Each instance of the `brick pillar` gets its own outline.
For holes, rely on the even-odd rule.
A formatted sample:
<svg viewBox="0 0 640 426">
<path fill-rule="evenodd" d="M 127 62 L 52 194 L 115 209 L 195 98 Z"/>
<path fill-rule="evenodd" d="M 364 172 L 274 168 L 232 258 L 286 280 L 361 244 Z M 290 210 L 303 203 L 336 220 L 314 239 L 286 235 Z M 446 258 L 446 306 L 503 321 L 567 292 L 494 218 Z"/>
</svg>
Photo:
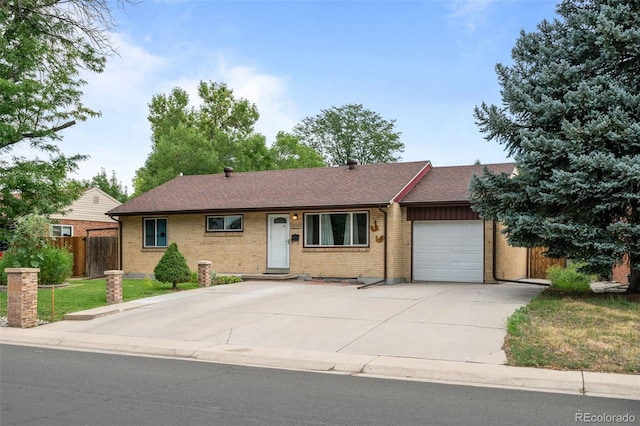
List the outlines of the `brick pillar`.
<svg viewBox="0 0 640 426">
<path fill-rule="evenodd" d="M 6 268 L 5 271 L 7 275 L 8 283 L 7 311 L 9 327 L 29 328 L 37 326 L 38 322 L 37 313 L 37 304 L 38 276 L 39 268 Z"/>
<path fill-rule="evenodd" d="M 124 272 L 121 270 L 108 270 L 104 272 L 106 279 L 106 301 L 108 305 L 122 302 L 123 298 L 122 281 Z"/>
<path fill-rule="evenodd" d="M 207 287 L 211 285 L 212 279 L 212 262 L 210 261 L 203 260 L 198 262 L 198 283 L 200 287 Z"/>
</svg>

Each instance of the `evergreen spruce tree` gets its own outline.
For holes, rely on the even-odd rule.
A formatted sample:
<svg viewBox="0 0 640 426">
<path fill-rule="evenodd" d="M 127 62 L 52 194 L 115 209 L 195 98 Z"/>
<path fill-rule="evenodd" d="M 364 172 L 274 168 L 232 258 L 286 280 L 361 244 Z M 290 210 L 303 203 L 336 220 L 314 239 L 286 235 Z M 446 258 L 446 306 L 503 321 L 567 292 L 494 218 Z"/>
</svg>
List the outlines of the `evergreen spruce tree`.
<svg viewBox="0 0 640 426">
<path fill-rule="evenodd" d="M 631 269 L 629 292 L 640 293 L 640 2 L 623 0 L 564 0 L 557 7 L 558 18 L 542 21 L 535 32 L 522 32 L 512 51 L 513 65 L 497 64 L 496 69 L 502 92 L 502 107 L 484 104 L 474 109 L 477 123 L 487 139 L 499 142 L 515 160 L 517 168 L 516 176 L 496 175 L 487 171 L 471 180 L 471 202 L 482 218 L 498 220 L 504 223 L 508 240 L 512 245 L 528 247 L 544 246 L 549 248 L 548 256 L 563 256 L 587 262 L 586 271 L 608 275 L 613 264 L 629 261 Z"/>
<path fill-rule="evenodd" d="M 191 273 L 186 260 L 183 254 L 179 252 L 178 248 L 176 243 L 171 243 L 154 269 L 155 278 L 159 281 L 163 282 L 172 283 L 173 289 L 177 289 L 177 283 L 189 282 Z"/>
</svg>

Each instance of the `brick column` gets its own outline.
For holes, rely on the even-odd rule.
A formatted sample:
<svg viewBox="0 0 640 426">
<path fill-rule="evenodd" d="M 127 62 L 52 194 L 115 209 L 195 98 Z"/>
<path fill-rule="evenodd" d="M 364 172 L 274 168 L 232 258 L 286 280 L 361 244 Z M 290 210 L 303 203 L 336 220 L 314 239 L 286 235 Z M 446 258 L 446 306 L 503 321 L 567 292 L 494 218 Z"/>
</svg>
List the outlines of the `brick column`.
<svg viewBox="0 0 640 426">
<path fill-rule="evenodd" d="M 122 281 L 124 272 L 121 270 L 108 270 L 104 272 L 106 279 L 106 301 L 108 305 L 122 302 L 123 298 Z"/>
<path fill-rule="evenodd" d="M 8 291 L 7 303 L 8 325 L 10 327 L 29 328 L 37 326 L 38 322 L 37 313 L 37 304 L 38 276 L 39 268 L 7 268 L 4 270 L 7 274 L 8 284 L 7 292 Z"/>
<path fill-rule="evenodd" d="M 198 262 L 198 283 L 200 287 L 207 287 L 211 285 L 212 279 L 212 262 L 210 261 L 202 260 Z"/>
</svg>

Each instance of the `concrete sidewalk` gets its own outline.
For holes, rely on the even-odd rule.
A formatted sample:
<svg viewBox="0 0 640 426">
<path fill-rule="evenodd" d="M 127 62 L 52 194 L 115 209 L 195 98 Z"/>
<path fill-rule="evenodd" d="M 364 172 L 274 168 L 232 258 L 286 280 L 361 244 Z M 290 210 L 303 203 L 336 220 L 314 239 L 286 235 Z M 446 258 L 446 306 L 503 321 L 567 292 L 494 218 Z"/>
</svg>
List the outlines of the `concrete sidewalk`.
<svg viewBox="0 0 640 426">
<path fill-rule="evenodd" d="M 297 281 L 277 282 L 250 281 L 236 284 L 186 291 L 99 308 L 69 315 L 66 320 L 31 329 L 0 328 L 0 342 L 6 343 L 184 358 L 226 363 L 424 380 L 449 383 L 640 399 L 640 376 L 509 367 L 504 365 L 506 358 L 501 348 L 505 333 L 505 318 L 542 290 L 540 286 L 521 284 L 399 284 L 358 290 L 355 286 Z"/>
</svg>

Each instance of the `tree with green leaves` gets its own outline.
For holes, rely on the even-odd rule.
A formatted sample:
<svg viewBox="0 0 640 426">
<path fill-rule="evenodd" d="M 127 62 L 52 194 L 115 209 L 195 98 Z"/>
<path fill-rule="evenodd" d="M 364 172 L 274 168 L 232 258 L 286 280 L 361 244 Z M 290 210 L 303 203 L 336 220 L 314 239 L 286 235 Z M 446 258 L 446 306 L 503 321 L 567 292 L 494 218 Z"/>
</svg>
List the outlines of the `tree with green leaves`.
<svg viewBox="0 0 640 426">
<path fill-rule="evenodd" d="M 312 148 L 301 143 L 300 138 L 292 134 L 280 131 L 276 136 L 276 139 L 270 149 L 273 160 L 274 169 L 311 168 L 324 166 L 324 161 L 322 155 Z"/>
<path fill-rule="evenodd" d="M 56 144 L 63 130 L 89 118 L 99 116 L 98 112 L 87 107 L 81 102 L 82 88 L 86 83 L 79 75 L 81 70 L 99 73 L 103 71 L 107 56 L 115 52 L 107 36 L 113 25 L 108 0 L 1 0 L 0 5 L 0 119 L 0 197 L 0 227 L 4 227 L 14 218 L 36 210 L 44 214 L 58 212 L 80 195 L 80 188 L 68 184 L 67 174 L 77 169 L 79 163 L 86 156 L 64 154 Z M 46 158 L 29 159 L 25 157 L 9 155 L 20 143 L 44 154 Z"/>
<path fill-rule="evenodd" d="M 247 154 L 240 150 L 242 142 L 253 134 L 255 123 L 259 117 L 256 106 L 244 98 L 237 99 L 225 83 L 207 82 L 201 81 L 198 86 L 198 93 L 202 105 L 198 108 L 190 107 L 188 94 L 182 88 L 174 88 L 169 95 L 162 94 L 154 95 L 149 106 L 149 119 L 152 131 L 152 150 L 143 167 L 137 170 L 134 182 L 134 195 L 138 195 L 164 183 L 181 174 L 187 175 L 219 172 L 226 166 L 235 167 L 234 158 Z"/>
<path fill-rule="evenodd" d="M 475 109 L 476 120 L 487 139 L 503 144 L 516 163 L 517 173 L 513 176 L 493 174 L 486 169 L 483 176 L 473 178 L 470 185 L 473 208 L 485 219 L 494 219 L 503 222 L 508 240 L 512 245 L 527 247 L 545 246 L 552 257 L 566 257 L 586 262 L 585 271 L 608 275 L 613 265 L 628 260 L 631 268 L 629 292 L 640 292 L 640 3 L 621 0 L 564 0 L 557 7 L 557 19 L 541 21 L 535 32 L 522 32 L 512 51 L 513 65 L 498 64 L 496 68 L 502 95 L 502 106 L 483 104 Z"/>
<path fill-rule="evenodd" d="M 303 143 L 321 154 L 328 165 L 345 165 L 348 160 L 356 160 L 361 164 L 370 164 L 396 162 L 400 159 L 398 154 L 404 150 L 404 145 L 400 140 L 400 132 L 395 132 L 395 120 L 386 120 L 377 113 L 365 108 L 360 104 L 348 104 L 343 106 L 330 108 L 313 117 L 305 117 L 301 123 L 295 126 L 293 132 Z"/>
<path fill-rule="evenodd" d="M 172 288 L 177 289 L 177 283 L 188 282 L 191 278 L 191 273 L 184 255 L 179 251 L 176 242 L 170 244 L 154 269 L 154 274 L 156 279 L 161 282 L 172 283 Z"/>
<path fill-rule="evenodd" d="M 180 88 L 176 88 L 168 95 L 163 94 L 155 95 L 149 105 L 150 111 L 148 118 L 152 129 L 152 150 L 143 167 L 137 170 L 134 182 L 136 196 L 181 175 L 219 173 L 226 167 L 231 167 L 237 171 L 267 170 L 280 168 L 317 167 L 323 165 L 321 158 L 312 149 L 301 144 L 298 138 L 282 133 L 277 136 L 273 147 L 269 148 L 265 137 L 254 132 L 254 126 L 259 116 L 257 107 L 245 99 L 236 99 L 232 91 L 224 83 L 200 82 L 197 90 L 202 104 L 198 109 L 190 106 L 188 93 Z"/>
<path fill-rule="evenodd" d="M 114 169 L 112 171 L 111 176 L 107 178 L 107 174 L 105 168 L 101 168 L 101 171 L 89 180 L 85 179 L 76 183 L 84 189 L 97 188 L 103 191 L 117 200 L 123 203 L 128 200 L 127 187 L 122 185 L 121 181 L 118 180 Z"/>
</svg>

